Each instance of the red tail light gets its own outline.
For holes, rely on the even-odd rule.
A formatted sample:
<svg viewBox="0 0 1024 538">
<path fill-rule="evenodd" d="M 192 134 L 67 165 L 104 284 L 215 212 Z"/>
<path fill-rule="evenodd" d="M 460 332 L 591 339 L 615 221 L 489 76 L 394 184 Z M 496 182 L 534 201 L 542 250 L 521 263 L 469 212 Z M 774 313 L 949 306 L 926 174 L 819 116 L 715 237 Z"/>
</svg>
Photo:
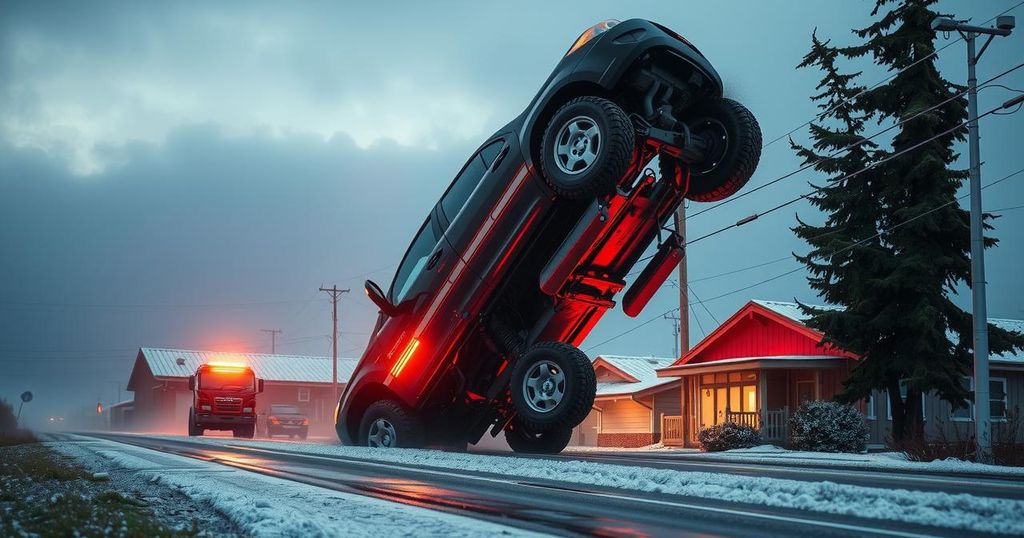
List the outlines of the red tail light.
<svg viewBox="0 0 1024 538">
<path fill-rule="evenodd" d="M 391 376 L 397 378 L 400 374 L 419 345 L 419 341 L 415 338 L 412 338 L 399 358 L 393 366 L 390 372 Z"/>
<path fill-rule="evenodd" d="M 269 416 L 269 422 L 272 424 L 276 425 L 280 424 L 280 420 L 276 417 L 271 416 L 270 418 Z"/>
</svg>

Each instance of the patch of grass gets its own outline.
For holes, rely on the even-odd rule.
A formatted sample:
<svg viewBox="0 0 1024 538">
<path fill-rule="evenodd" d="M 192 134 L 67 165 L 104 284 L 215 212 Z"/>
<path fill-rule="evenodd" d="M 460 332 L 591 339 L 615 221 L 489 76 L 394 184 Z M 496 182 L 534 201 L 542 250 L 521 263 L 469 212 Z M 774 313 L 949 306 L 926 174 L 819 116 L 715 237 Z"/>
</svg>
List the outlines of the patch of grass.
<svg viewBox="0 0 1024 538">
<path fill-rule="evenodd" d="M 0 447 L 15 446 L 32 443 L 38 443 L 38 439 L 29 430 L 16 430 L 0 434 Z"/>
<path fill-rule="evenodd" d="M 44 445 L 33 443 L 0 448 L 0 460 L 5 462 L 0 468 L 0 475 L 29 478 L 35 480 L 50 480 L 67 481 L 83 479 L 90 475 L 66 457 L 58 455 Z"/>
<path fill-rule="evenodd" d="M 144 500 L 128 497 L 90 481 L 91 475 L 67 457 L 56 453 L 43 444 L 27 445 L 0 448 L 0 512 L 4 517 L 0 519 L 0 536 L 36 535 L 43 537 L 86 536 L 135 536 L 172 537 L 195 536 L 200 533 L 195 521 L 191 529 L 179 530 L 166 527 L 157 520 Z"/>
</svg>

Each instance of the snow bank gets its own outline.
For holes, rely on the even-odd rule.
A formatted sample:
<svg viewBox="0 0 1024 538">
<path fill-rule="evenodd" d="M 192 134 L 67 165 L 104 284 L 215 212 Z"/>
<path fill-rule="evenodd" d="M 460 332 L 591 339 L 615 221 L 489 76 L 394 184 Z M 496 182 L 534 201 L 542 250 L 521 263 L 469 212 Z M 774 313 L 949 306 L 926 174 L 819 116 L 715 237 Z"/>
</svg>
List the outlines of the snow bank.
<svg viewBox="0 0 1024 538">
<path fill-rule="evenodd" d="M 701 472 L 691 472 L 635 466 L 566 460 L 533 459 L 443 452 L 430 450 L 391 449 L 385 450 L 354 447 L 206 439 L 198 441 L 215 445 L 235 445 L 287 452 L 353 458 L 370 461 L 492 474 L 669 494 L 878 519 L 993 533 L 1024 535 L 1024 501 L 979 497 L 970 495 L 873 488 L 824 482 L 813 482 Z"/>
<path fill-rule="evenodd" d="M 143 479 L 177 489 L 192 499 L 209 504 L 224 514 L 247 536 L 288 537 L 322 536 L 327 537 L 374 537 L 387 536 L 463 537 L 486 536 L 537 536 L 521 530 L 451 514 L 357 495 L 348 494 L 231 468 L 222 465 L 107 441 L 90 439 L 88 443 L 51 443 L 54 448 L 82 458 L 82 450 L 69 450 L 70 444 L 80 448 L 84 445 L 97 455 L 125 468 L 135 470 Z"/>
</svg>

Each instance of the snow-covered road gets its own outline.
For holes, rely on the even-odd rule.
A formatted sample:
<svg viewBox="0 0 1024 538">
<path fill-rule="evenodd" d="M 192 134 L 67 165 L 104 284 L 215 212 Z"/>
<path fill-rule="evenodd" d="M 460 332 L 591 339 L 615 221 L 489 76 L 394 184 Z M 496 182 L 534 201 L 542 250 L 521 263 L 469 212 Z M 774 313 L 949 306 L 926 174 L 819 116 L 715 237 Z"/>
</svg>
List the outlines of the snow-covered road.
<svg viewBox="0 0 1024 538">
<path fill-rule="evenodd" d="M 121 436 L 119 440 L 224 463 L 331 488 L 354 491 L 404 503 L 477 516 L 515 526 L 519 530 L 549 530 L 587 534 L 609 529 L 655 535 L 686 531 L 733 535 L 888 535 L 893 536 L 956 535 L 964 531 L 1024 535 L 1024 500 L 889 488 L 864 487 L 827 481 L 795 480 L 570 460 L 534 459 L 506 456 L 448 453 L 426 450 L 376 450 L 329 445 L 208 438 Z M 315 525 L 330 525 L 321 513 Z M 319 504 L 306 504 L 323 513 Z M 250 499 L 261 497 L 250 492 Z"/>
<path fill-rule="evenodd" d="M 491 536 L 530 537 L 538 534 L 457 515 L 335 491 L 200 460 L 101 439 L 84 438 L 71 442 L 53 442 L 51 446 L 78 459 L 88 467 L 97 465 L 93 458 L 100 458 L 126 469 L 135 471 L 141 481 L 171 487 L 225 515 L 244 535 L 283 537 L 332 536 L 347 537 L 420 536 L 459 537 Z"/>
</svg>

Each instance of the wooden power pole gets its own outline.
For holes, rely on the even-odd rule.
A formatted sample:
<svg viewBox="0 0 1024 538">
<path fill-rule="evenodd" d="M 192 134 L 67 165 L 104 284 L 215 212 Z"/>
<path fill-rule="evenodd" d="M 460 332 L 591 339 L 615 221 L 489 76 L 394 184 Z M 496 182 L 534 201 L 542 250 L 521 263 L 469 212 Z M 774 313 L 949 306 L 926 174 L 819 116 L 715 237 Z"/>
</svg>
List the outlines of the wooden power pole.
<svg viewBox="0 0 1024 538">
<path fill-rule="evenodd" d="M 260 328 L 261 332 L 268 333 L 271 335 L 272 343 L 272 354 L 276 354 L 276 335 L 282 333 L 282 330 L 278 329 L 261 329 Z"/>
<path fill-rule="evenodd" d="M 337 401 L 339 397 L 338 390 L 337 372 L 338 356 L 338 347 L 337 343 L 338 333 L 338 302 L 341 294 L 349 293 L 351 289 L 338 289 L 335 284 L 332 288 L 326 288 L 320 287 L 319 291 L 328 293 L 330 295 L 332 304 L 332 319 L 333 323 L 332 338 L 332 388 L 333 400 Z"/>
<path fill-rule="evenodd" d="M 689 350 L 688 299 L 687 256 L 684 250 L 684 255 L 678 267 L 679 291 L 679 343 L 680 357 L 686 354 Z M 679 237 L 685 248 L 686 229 L 685 212 L 685 201 L 679 205 L 674 217 L 675 223 L 675 228 Z"/>
</svg>

